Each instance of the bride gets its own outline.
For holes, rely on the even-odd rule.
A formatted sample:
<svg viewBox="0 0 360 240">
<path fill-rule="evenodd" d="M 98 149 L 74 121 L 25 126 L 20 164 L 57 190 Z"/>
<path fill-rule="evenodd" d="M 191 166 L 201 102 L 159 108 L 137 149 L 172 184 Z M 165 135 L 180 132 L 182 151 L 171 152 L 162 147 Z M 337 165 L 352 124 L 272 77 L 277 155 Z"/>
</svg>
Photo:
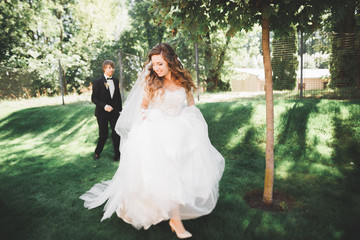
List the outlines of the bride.
<svg viewBox="0 0 360 240">
<path fill-rule="evenodd" d="M 210 213 L 215 207 L 218 197 L 218 185 L 224 170 L 224 160 L 222 156 L 212 145 L 209 139 L 207 125 L 199 109 L 195 106 L 192 91 L 195 87 L 188 71 L 184 69 L 172 47 L 165 43 L 160 43 L 150 50 L 147 61 L 143 70 L 129 95 L 115 129 L 121 137 L 121 144 L 120 148 L 121 156 L 119 167 L 112 180 L 96 184 L 87 192 L 80 197 L 85 201 L 84 206 L 89 209 L 97 207 L 107 201 L 101 221 L 111 216 L 114 212 L 126 222 L 138 229 L 142 228 L 147 229 L 151 226 L 165 220 L 169 220 L 169 225 L 179 238 L 188 238 L 192 236 L 183 226 L 182 220 L 197 218 Z"/>
</svg>

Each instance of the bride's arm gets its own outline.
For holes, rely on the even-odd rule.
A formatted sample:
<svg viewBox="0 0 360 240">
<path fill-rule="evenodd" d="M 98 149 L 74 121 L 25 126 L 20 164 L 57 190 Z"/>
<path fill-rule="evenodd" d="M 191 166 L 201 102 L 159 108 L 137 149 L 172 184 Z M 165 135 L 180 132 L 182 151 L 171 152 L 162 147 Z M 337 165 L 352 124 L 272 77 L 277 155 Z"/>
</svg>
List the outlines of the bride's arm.
<svg viewBox="0 0 360 240">
<path fill-rule="evenodd" d="M 192 93 L 187 93 L 187 103 L 188 107 L 195 105 L 195 103 Z"/>
<path fill-rule="evenodd" d="M 145 95 L 142 100 L 142 102 L 140 106 L 141 108 L 141 110 L 146 110 L 148 108 L 149 102 L 149 101 Z"/>
<path fill-rule="evenodd" d="M 140 105 L 141 115 L 141 116 L 143 120 L 146 118 L 147 111 L 149 103 L 149 101 L 147 97 L 145 96 L 144 96 Z"/>
</svg>

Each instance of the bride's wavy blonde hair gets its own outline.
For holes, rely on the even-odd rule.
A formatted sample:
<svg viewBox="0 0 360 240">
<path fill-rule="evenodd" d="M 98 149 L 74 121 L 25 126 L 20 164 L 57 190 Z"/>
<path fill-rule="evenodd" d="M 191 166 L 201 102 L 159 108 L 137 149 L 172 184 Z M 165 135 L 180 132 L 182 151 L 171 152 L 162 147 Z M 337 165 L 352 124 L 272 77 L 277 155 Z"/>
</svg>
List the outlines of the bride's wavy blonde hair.
<svg viewBox="0 0 360 240">
<path fill-rule="evenodd" d="M 160 43 L 153 47 L 150 51 L 148 55 L 148 59 L 144 65 L 144 67 L 151 61 L 151 57 L 155 55 L 161 55 L 167 63 L 169 68 L 171 72 L 172 79 L 176 85 L 183 87 L 186 91 L 187 94 L 191 94 L 191 91 L 196 89 L 191 77 L 190 73 L 185 69 L 179 60 L 177 55 L 173 49 L 169 44 L 165 43 Z M 145 79 L 146 83 L 145 87 L 149 100 L 153 98 L 154 95 L 158 93 L 163 94 L 164 90 L 164 78 L 157 75 L 153 68 L 152 64 L 149 64 L 148 68 L 149 72 Z"/>
</svg>

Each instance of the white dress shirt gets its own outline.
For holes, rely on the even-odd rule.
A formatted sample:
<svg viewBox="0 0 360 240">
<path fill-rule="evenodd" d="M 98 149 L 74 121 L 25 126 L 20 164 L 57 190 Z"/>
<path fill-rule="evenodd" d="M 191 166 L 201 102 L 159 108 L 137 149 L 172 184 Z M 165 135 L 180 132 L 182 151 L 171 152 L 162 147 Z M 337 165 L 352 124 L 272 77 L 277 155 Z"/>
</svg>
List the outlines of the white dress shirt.
<svg viewBox="0 0 360 240">
<path fill-rule="evenodd" d="M 115 88 L 114 81 L 112 79 L 108 79 L 110 80 L 107 80 L 107 83 L 109 87 L 111 98 L 113 98 Z M 105 79 L 106 79 L 110 78 L 104 74 Z"/>
</svg>

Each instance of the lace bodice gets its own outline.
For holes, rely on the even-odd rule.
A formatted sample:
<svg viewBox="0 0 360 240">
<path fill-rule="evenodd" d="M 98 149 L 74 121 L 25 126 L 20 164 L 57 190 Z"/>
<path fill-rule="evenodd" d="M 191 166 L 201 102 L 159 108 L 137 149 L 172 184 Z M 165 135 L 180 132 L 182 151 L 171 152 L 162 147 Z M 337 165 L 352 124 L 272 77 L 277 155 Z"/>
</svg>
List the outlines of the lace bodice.
<svg viewBox="0 0 360 240">
<path fill-rule="evenodd" d="M 186 92 L 184 88 L 180 86 L 180 88 L 174 91 L 171 91 L 165 88 L 165 92 L 161 95 L 161 94 L 154 96 L 150 104 L 149 108 L 152 109 L 157 109 L 161 110 L 164 114 L 171 116 L 178 116 L 181 112 L 185 105 L 186 96 Z"/>
</svg>

